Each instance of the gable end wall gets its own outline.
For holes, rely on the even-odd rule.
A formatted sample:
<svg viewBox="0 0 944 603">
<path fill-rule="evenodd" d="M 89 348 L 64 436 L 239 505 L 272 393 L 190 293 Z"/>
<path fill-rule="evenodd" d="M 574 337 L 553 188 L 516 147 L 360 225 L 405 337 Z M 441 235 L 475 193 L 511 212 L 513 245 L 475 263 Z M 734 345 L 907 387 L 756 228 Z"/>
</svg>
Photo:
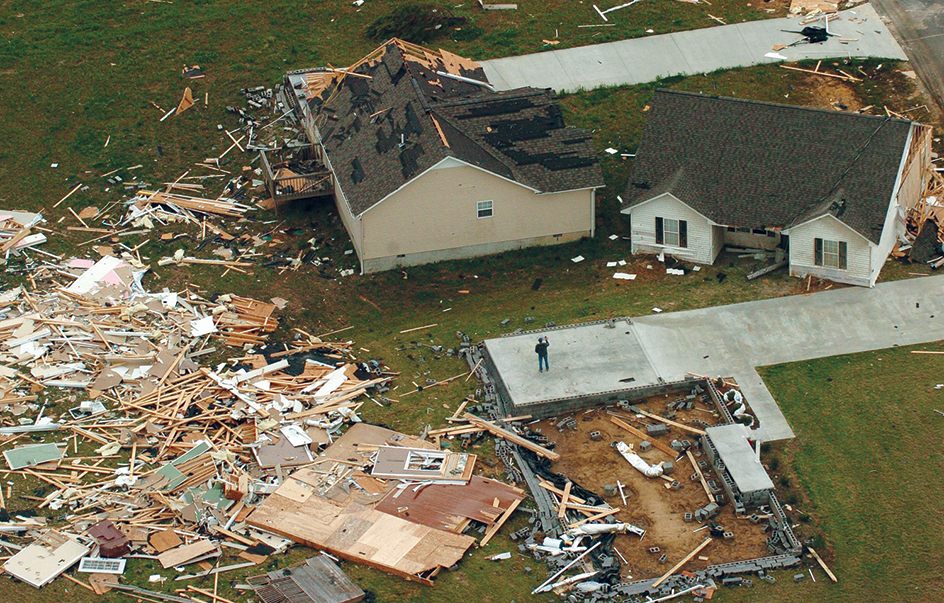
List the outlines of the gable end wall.
<svg viewBox="0 0 944 603">
<path fill-rule="evenodd" d="M 714 230 L 709 220 L 669 194 L 630 209 L 632 249 L 633 253 L 659 253 L 663 251 L 672 256 L 682 260 L 703 264 L 712 264 L 721 248 L 713 244 Z M 688 243 L 687 248 L 677 248 L 656 244 L 655 221 L 656 216 L 660 217 L 687 221 Z"/>
</svg>

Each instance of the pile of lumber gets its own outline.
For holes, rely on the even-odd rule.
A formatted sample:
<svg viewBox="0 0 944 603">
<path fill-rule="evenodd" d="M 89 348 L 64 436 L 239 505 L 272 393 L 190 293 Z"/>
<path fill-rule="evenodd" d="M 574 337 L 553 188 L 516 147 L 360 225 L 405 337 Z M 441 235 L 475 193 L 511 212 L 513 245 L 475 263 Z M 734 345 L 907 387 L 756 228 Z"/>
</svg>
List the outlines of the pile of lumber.
<svg viewBox="0 0 944 603">
<path fill-rule="evenodd" d="M 930 167 L 927 171 L 926 185 L 918 203 L 911 209 L 906 219 L 906 232 L 893 249 L 892 256 L 898 258 L 911 257 L 913 261 L 927 262 L 933 268 L 938 268 L 944 265 L 944 257 L 940 252 L 944 239 L 944 175 Z M 934 249 L 925 249 L 930 246 Z"/>
<path fill-rule="evenodd" d="M 0 524 L 10 551 L 39 547 L 7 560 L 6 570 L 23 579 L 40 572 L 43 585 L 81 560 L 91 567 L 118 567 L 88 554 L 97 549 L 96 533 L 124 534 L 129 540 L 120 557 L 158 554 L 165 568 L 204 563 L 203 572 L 214 570 L 209 561 L 221 557 L 220 540 L 252 566 L 291 541 L 249 530 L 246 515 L 288 479 L 282 467 L 317 466 L 316 454 L 352 422 L 366 399 L 394 377 L 377 364 L 372 370 L 357 364 L 348 343 L 332 343 L 310 334 L 281 347 L 261 342 L 278 326 L 274 305 L 235 295 L 205 296 L 195 290 L 147 292 L 140 283 L 144 268 L 109 255 L 97 261 L 77 259 L 46 265 L 30 274 L 36 288 L 14 287 L 0 292 L 0 447 L 8 468 L 0 494 L 0 509 L 22 509 L 31 504 L 41 513 L 54 512 L 62 536 L 45 541 L 53 522 L 15 519 Z M 249 339 L 271 355 L 256 352 L 229 358 L 211 342 L 242 347 Z M 34 566 L 36 551 L 69 560 L 59 565 Z M 119 531 L 99 525 L 107 517 Z"/>
</svg>

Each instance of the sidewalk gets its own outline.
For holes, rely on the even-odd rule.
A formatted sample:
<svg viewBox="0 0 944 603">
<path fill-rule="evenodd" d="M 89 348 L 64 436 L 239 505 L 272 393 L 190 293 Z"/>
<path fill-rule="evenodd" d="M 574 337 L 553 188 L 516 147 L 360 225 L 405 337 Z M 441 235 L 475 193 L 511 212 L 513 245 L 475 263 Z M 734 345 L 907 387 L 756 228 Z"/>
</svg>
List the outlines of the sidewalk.
<svg viewBox="0 0 944 603">
<path fill-rule="evenodd" d="M 561 50 L 483 61 L 482 65 L 489 80 L 497 90 L 506 90 L 526 86 L 553 89 L 560 92 L 607 86 L 644 83 L 675 75 L 688 75 L 779 61 L 763 56 L 776 44 L 789 44 L 800 37 L 780 30 L 802 30 L 799 16 L 741 23 Z M 859 57 L 874 57 L 908 60 L 904 52 L 869 3 L 839 13 L 842 18 L 830 22 L 829 31 L 843 38 L 854 38 L 859 41 L 843 43 L 834 37 L 821 44 L 804 44 L 779 51 L 789 60 Z"/>
</svg>

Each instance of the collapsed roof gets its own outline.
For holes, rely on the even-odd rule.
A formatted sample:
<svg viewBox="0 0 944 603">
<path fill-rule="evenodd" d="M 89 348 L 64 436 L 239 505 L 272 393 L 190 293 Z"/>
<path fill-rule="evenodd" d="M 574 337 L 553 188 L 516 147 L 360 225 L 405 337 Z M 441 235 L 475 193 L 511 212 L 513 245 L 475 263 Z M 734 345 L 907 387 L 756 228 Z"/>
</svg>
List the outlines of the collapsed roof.
<svg viewBox="0 0 944 603">
<path fill-rule="evenodd" d="M 845 112 L 831 111 L 658 89 L 652 100 L 648 119 L 626 191 L 624 210 L 668 192 L 719 225 L 775 230 L 784 229 L 823 215 L 832 215 L 873 243 L 878 244 L 911 126 L 910 121 Z"/>
<path fill-rule="evenodd" d="M 600 187 L 604 185 L 589 131 L 566 126 L 552 90 L 527 88 L 495 93 L 479 64 L 443 50 L 431 51 L 394 38 L 346 70 L 320 69 L 287 73 L 286 86 L 292 90 L 303 114 L 312 116 L 335 174 L 354 216 L 358 216 L 415 177 L 448 157 L 453 157 L 543 193 Z"/>
</svg>

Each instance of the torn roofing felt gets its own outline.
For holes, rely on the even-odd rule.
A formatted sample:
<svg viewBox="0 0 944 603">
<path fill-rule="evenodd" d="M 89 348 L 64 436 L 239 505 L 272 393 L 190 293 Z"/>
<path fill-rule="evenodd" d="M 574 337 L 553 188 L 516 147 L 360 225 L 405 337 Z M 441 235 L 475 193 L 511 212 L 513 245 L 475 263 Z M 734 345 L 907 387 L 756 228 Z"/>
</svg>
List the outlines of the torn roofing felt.
<svg viewBox="0 0 944 603">
<path fill-rule="evenodd" d="M 625 209 L 668 192 L 719 225 L 775 230 L 790 227 L 827 214 L 835 217 L 873 243 L 878 244 L 912 123 L 904 120 L 657 89 L 652 100 L 647 122 L 624 198 Z"/>
<path fill-rule="evenodd" d="M 544 193 L 604 186 L 589 131 L 566 127 L 552 90 L 526 88 L 505 92 L 493 92 L 480 65 L 443 50 L 434 51 L 393 39 L 345 71 L 333 70 L 296 71 L 286 76 L 296 96 L 314 116 L 328 159 L 353 214 L 358 216 L 415 177 L 450 156 Z"/>
</svg>

